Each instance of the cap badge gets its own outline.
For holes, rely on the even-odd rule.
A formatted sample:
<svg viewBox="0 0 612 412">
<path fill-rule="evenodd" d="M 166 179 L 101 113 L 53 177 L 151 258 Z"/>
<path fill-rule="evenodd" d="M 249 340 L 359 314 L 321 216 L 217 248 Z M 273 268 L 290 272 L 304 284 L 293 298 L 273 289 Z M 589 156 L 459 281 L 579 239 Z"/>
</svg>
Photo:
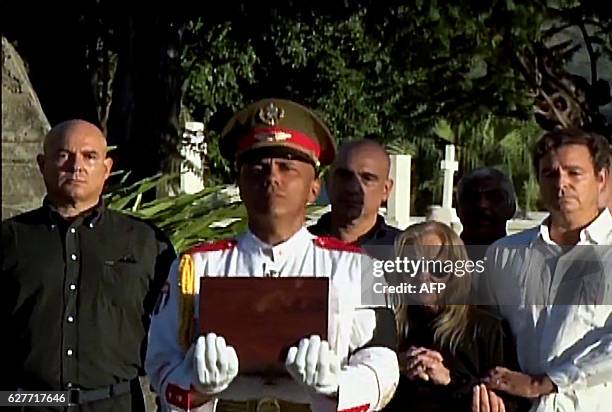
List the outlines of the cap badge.
<svg viewBox="0 0 612 412">
<path fill-rule="evenodd" d="M 271 101 L 266 107 L 259 109 L 258 114 L 261 121 L 265 124 L 271 126 L 275 126 L 279 121 L 279 120 L 283 118 L 285 113 L 283 109 L 277 106 Z"/>
<path fill-rule="evenodd" d="M 259 141 L 275 142 L 288 140 L 293 136 L 289 133 L 278 131 L 266 131 L 255 134 L 255 139 Z"/>
</svg>

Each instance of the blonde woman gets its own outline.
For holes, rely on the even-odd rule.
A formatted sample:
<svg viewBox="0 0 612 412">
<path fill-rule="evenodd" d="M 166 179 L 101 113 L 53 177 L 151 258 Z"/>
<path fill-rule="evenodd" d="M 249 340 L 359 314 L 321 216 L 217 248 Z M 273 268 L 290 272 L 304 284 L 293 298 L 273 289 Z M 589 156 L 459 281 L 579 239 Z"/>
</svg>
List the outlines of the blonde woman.
<svg viewBox="0 0 612 412">
<path fill-rule="evenodd" d="M 519 405 L 520 399 L 497 394 L 484 386 L 481 382 L 488 370 L 498 365 L 508 365 L 509 369 L 518 368 L 511 335 L 500 319 L 485 311 L 469 304 L 471 289 L 471 275 L 468 269 L 477 270 L 476 262 L 470 263 L 464 244 L 452 229 L 440 222 L 429 221 L 409 226 L 395 241 L 395 254 L 403 261 L 420 262 L 417 270 L 411 273 L 405 269 L 416 266 L 404 265 L 404 271 L 388 274 L 389 284 L 413 285 L 410 290 L 391 297 L 395 304 L 398 333 L 399 363 L 402 375 L 394 398 L 385 410 L 407 412 L 413 411 L 424 412 L 446 411 L 469 412 L 494 412 L 527 410 L 529 405 Z"/>
</svg>

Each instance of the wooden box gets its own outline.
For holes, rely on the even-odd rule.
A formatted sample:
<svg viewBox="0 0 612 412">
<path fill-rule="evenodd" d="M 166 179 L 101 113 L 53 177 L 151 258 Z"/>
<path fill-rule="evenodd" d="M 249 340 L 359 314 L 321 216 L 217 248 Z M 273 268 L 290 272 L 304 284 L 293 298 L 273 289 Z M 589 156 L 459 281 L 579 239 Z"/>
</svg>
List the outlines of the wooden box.
<svg viewBox="0 0 612 412">
<path fill-rule="evenodd" d="M 272 278 L 250 277 L 202 277 L 200 288 L 200 332 L 204 335 L 211 332 L 224 337 L 227 344 L 235 348 L 239 361 L 240 374 L 274 376 L 285 375 L 284 363 L 289 348 L 299 342 L 302 338 L 317 334 L 323 339 L 327 339 L 329 278 L 320 277 L 294 277 Z"/>
</svg>

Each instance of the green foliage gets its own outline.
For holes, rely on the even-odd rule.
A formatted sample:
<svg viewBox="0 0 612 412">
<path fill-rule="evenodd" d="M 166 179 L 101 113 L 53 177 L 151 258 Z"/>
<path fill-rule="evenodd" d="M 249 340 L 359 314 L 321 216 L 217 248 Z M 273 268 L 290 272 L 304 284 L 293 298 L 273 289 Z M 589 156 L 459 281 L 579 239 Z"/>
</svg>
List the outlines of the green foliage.
<svg viewBox="0 0 612 412">
<path fill-rule="evenodd" d="M 190 23 L 188 45 L 184 53 L 184 69 L 188 77 L 188 87 L 184 98 L 185 120 L 190 119 L 203 122 L 206 126 L 205 133 L 208 145 L 208 154 L 209 183 L 216 183 L 220 181 L 230 181 L 231 167 L 220 155 L 218 145 L 220 130 L 214 122 L 214 116 L 221 113 L 227 116 L 245 103 L 241 89 L 244 84 L 252 84 L 255 80 L 254 67 L 257 57 L 249 41 L 240 42 L 231 37 L 231 25 L 228 21 L 219 23 L 205 22 L 201 17 Z"/>
<path fill-rule="evenodd" d="M 291 1 L 271 1 L 266 8 L 247 2 L 227 2 L 216 12 L 193 21 L 189 29 L 190 38 L 184 59 L 189 85 L 183 102 L 190 118 L 204 122 L 209 146 L 208 165 L 210 183 L 231 182 L 231 166 L 219 156 L 218 137 L 224 123 L 234 111 L 248 102 L 271 96 L 291 98 L 310 106 L 324 118 L 339 141 L 366 136 L 378 136 L 392 152 L 413 154 L 413 213 L 423 213 L 428 204 L 439 201 L 441 193 L 439 164 L 447 141 L 456 142 L 462 172 L 480 165 L 498 166 L 513 177 L 521 202 L 529 203 L 538 196 L 526 194 L 529 178 L 529 142 L 540 133 L 534 123 L 530 122 L 532 101 L 528 83 L 516 69 L 516 56 L 537 42 L 547 40 L 552 33 L 541 29 L 571 10 L 580 15 L 597 17 L 597 12 L 568 0 L 516 3 L 510 0 L 496 0 L 485 3 L 419 1 L 378 3 L 371 0 L 359 0 L 348 3 L 310 4 Z"/>
<path fill-rule="evenodd" d="M 65 75 L 79 95 L 71 94 L 66 107 L 66 87 L 56 87 L 39 94 L 50 118 L 61 119 L 71 112 L 86 118 L 97 117 L 101 126 L 117 124 L 109 130 L 110 141 L 122 145 L 130 154 L 124 168 L 132 168 L 137 176 L 154 174 L 157 156 L 136 156 L 143 148 L 130 140 L 143 138 L 155 149 L 175 138 L 177 110 L 181 106 L 180 119 L 205 122 L 208 152 L 209 183 L 231 182 L 231 167 L 218 154 L 218 138 L 224 123 L 235 110 L 248 102 L 267 96 L 287 97 L 309 105 L 329 123 L 338 140 L 374 135 L 386 142 L 411 146 L 415 156 L 433 156 L 440 148 L 419 149 L 431 142 L 431 129 L 442 118 L 453 124 L 478 122 L 490 115 L 530 119 L 532 98 L 524 73 L 517 70 L 516 57 L 533 53 L 536 42 L 566 44 L 552 50 L 561 63 L 570 60 L 583 37 L 591 42 L 591 57 L 600 58 L 595 66 L 610 69 L 603 58 L 612 56 L 612 14 L 596 0 L 536 0 L 528 2 L 497 0 L 486 2 L 402 0 L 365 0 L 314 2 L 274 0 L 265 3 L 236 0 L 222 1 L 202 14 L 175 4 L 168 12 L 145 17 L 123 13 L 123 5 L 107 1 L 85 0 L 80 8 L 52 4 L 33 24 L 49 34 L 43 39 L 19 20 L 9 19 L 7 31 L 34 50 L 31 63 L 42 65 L 31 72 L 41 77 L 35 83 L 60 84 Z M 71 63 L 55 71 L 45 68 L 51 44 L 62 44 L 62 55 Z M 570 27 L 580 34 L 567 44 L 555 37 Z M 132 119 L 121 119 L 127 113 L 139 113 Z M 150 73 L 172 79 L 166 83 Z M 432 165 L 434 156 L 422 160 Z M 127 70 L 138 65 L 140 72 Z"/>
<path fill-rule="evenodd" d="M 538 27 L 546 17 L 544 1 L 518 7 L 506 0 L 478 5 L 455 1 L 441 3 L 436 1 L 389 2 L 383 8 L 379 2 L 362 0 L 343 4 L 315 5 L 273 1 L 266 9 L 246 2 L 232 2 L 192 24 L 190 45 L 184 54 L 189 85 L 183 102 L 192 119 L 206 123 L 210 172 L 229 182 L 230 168 L 218 155 L 217 142 L 220 130 L 233 111 L 248 102 L 271 96 L 292 98 L 313 108 L 327 121 L 338 140 L 374 135 L 387 142 L 405 140 L 414 146 L 430 135 L 431 128 L 441 117 L 452 121 L 476 121 L 491 113 L 527 117 L 531 105 L 524 82 L 513 70 L 507 45 L 521 45 L 537 37 Z"/>
<path fill-rule="evenodd" d="M 534 207 L 538 199 L 528 161 L 531 141 L 540 133 L 532 118 L 532 90 L 525 73 L 517 70 L 516 56 L 533 56 L 537 42 L 551 45 L 556 62 L 567 63 L 584 43 L 590 43 L 590 65 L 603 68 L 600 80 L 608 80 L 612 47 L 612 14 L 596 0 L 537 0 L 526 2 L 495 0 L 487 2 L 401 0 L 362 0 L 317 2 L 274 0 L 265 3 L 229 0 L 206 9 L 206 13 L 166 13 L 145 17 L 123 13 L 123 5 L 107 1 L 87 0 L 78 8 L 54 4 L 28 24 L 8 18 L 7 32 L 29 53 L 36 84 L 56 85 L 39 94 L 49 119 L 61 120 L 69 113 L 110 125 L 109 141 L 126 149 L 128 162 L 120 166 L 143 177 L 163 168 L 156 164 L 162 147 L 174 142 L 176 127 L 187 120 L 203 121 L 208 148 L 207 187 L 232 182 L 231 166 L 219 155 L 218 142 L 222 127 L 234 111 L 251 101 L 270 96 L 290 98 L 310 106 L 327 121 L 338 141 L 370 135 L 378 136 L 393 153 L 410 153 L 413 157 L 413 213 L 421 214 L 429 204 L 441 201 L 440 163 L 446 142 L 456 142 L 461 167 L 458 175 L 478 165 L 496 165 L 511 174 L 523 206 Z M 159 184 L 155 177 L 140 182 L 115 199 L 116 206 L 137 213 L 150 204 L 139 190 Z M 196 208 L 191 213 L 206 221 L 209 211 L 198 197 L 185 209 Z M 65 63 L 51 70 L 46 65 L 58 43 Z M 591 93 L 596 104 L 605 105 L 605 81 Z M 191 234 L 183 231 L 189 240 L 219 233 Z M 579 36 L 563 37 L 569 27 Z M 32 26 L 48 34 L 42 39 Z M 27 4 L 19 15 L 28 16 Z M 168 226 L 178 236 L 179 228 Z"/>
<path fill-rule="evenodd" d="M 447 141 L 456 142 L 461 173 L 479 165 L 497 166 L 511 174 L 522 202 L 529 203 L 536 197 L 525 194 L 529 185 L 528 149 L 530 141 L 540 133 L 527 119 L 532 118 L 532 96 L 523 73 L 517 71 L 516 56 L 533 49 L 535 43 L 548 41 L 565 27 L 584 23 L 598 57 L 611 54 L 610 14 L 591 0 L 539 0 L 528 2 L 505 0 L 477 2 L 429 0 L 387 1 L 362 0 L 319 3 L 275 0 L 265 3 L 230 0 L 216 5 L 200 17 L 195 13 L 155 17 L 171 32 L 174 27 L 180 42 L 170 41 L 180 53 L 185 84 L 181 120 L 204 121 L 207 145 L 207 186 L 232 182 L 231 166 L 219 155 L 218 140 L 223 126 L 232 113 L 249 102 L 271 96 L 290 98 L 310 106 L 324 118 L 339 141 L 375 135 L 393 152 L 413 154 L 413 213 L 423 213 L 428 204 L 439 201 L 441 194 L 439 164 Z M 107 89 L 109 76 L 114 72 L 113 52 L 119 50 L 126 23 L 105 1 L 106 6 L 87 15 L 86 21 L 100 23 L 88 39 L 103 39 L 103 51 L 87 46 L 91 69 L 105 74 L 95 78 L 96 96 Z M 576 49 L 573 44 L 553 50 L 566 62 Z M 128 203 L 142 201 L 142 196 L 135 195 Z"/>
<path fill-rule="evenodd" d="M 523 168 L 529 140 L 540 132 L 525 120 L 530 118 L 532 103 L 527 84 L 514 65 L 515 54 L 542 38 L 541 26 L 556 15 L 557 11 L 545 0 L 518 4 L 509 0 L 497 0 L 486 3 L 420 1 L 379 3 L 369 0 L 324 5 L 274 1 L 265 9 L 246 2 L 232 2 L 215 14 L 199 19 L 192 29 L 193 44 L 186 52 L 189 86 L 183 101 L 192 118 L 206 123 L 210 174 L 217 177 L 216 182 L 230 182 L 230 166 L 219 156 L 217 142 L 220 130 L 233 111 L 250 101 L 269 96 L 288 97 L 310 106 L 324 118 L 339 141 L 366 136 L 378 136 L 392 151 L 412 153 L 415 165 L 413 185 L 416 214 L 441 196 L 439 164 L 445 142 L 454 139 L 438 130 L 443 120 L 453 127 L 463 171 L 481 164 L 497 165 L 512 174 L 520 188 L 527 177 L 528 167 Z M 562 10 L 573 6 L 571 1 L 557 1 L 554 6 Z"/>
<path fill-rule="evenodd" d="M 160 174 L 137 182 L 126 187 L 119 187 L 111 189 L 105 196 L 105 201 L 109 208 L 127 213 L 147 220 L 159 227 L 168 235 L 177 251 L 182 252 L 199 243 L 206 241 L 234 236 L 246 229 L 246 212 L 241 202 L 230 194 L 230 187 L 225 185 L 209 187 L 195 194 L 185 194 L 162 197 L 150 202 L 141 202 L 142 194 L 151 189 L 161 187 L 174 176 Z"/>
</svg>

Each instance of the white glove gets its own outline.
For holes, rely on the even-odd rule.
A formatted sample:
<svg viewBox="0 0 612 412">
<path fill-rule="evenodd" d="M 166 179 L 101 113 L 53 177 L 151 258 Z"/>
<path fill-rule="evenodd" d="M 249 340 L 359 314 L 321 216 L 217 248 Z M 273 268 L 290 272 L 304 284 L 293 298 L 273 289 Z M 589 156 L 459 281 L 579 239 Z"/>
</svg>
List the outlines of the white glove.
<svg viewBox="0 0 612 412">
<path fill-rule="evenodd" d="M 210 333 L 205 336 L 200 336 L 195 344 L 193 371 L 193 383 L 195 388 L 200 392 L 207 395 L 214 395 L 226 389 L 237 375 L 239 368 L 239 364 L 237 355 L 233 347 L 227 346 L 224 338 L 212 333 Z"/>
<path fill-rule="evenodd" d="M 340 360 L 336 354 L 331 350 L 327 341 L 321 341 L 320 336 L 314 335 L 309 338 L 302 339 L 297 347 L 294 346 L 289 349 L 285 364 L 287 370 L 294 380 L 317 394 L 331 396 L 337 394 L 339 385 L 340 367 Z"/>
</svg>

